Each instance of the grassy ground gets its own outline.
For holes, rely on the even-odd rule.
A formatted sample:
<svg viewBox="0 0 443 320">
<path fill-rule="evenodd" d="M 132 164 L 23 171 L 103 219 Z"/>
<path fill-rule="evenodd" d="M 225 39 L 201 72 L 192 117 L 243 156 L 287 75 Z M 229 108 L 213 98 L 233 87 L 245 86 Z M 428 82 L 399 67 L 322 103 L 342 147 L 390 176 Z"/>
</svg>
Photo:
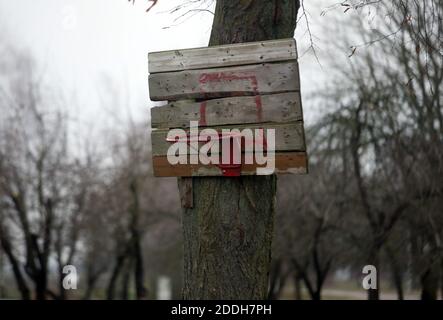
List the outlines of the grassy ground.
<svg viewBox="0 0 443 320">
<path fill-rule="evenodd" d="M 322 292 L 322 300 L 367 300 L 367 291 L 360 287 L 355 283 L 351 282 L 343 282 L 341 283 L 336 283 L 327 285 Z M 393 290 L 382 285 L 380 292 L 380 300 L 397 300 L 397 293 Z M 292 285 L 287 285 L 284 290 L 281 299 L 294 299 L 294 291 Z M 420 292 L 416 291 L 409 291 L 405 293 L 405 300 L 416 300 L 420 299 Z M 309 295 L 306 289 L 302 288 L 302 295 L 303 299 L 310 299 Z"/>
<path fill-rule="evenodd" d="M 338 282 L 334 283 L 330 283 L 326 285 L 322 293 L 322 300 L 366 300 L 367 296 L 367 292 L 355 282 Z M 397 300 L 397 295 L 395 291 L 390 288 L 387 284 L 382 284 L 381 291 L 381 300 Z M 292 284 L 288 284 L 284 289 L 280 299 L 291 300 L 295 298 Z M 7 289 L 6 299 L 19 299 L 20 297 L 18 292 L 13 285 Z M 409 291 L 405 293 L 405 300 L 418 300 L 420 297 L 420 292 L 416 291 Z M 104 290 L 97 290 L 95 293 L 94 299 L 105 299 L 106 295 Z M 82 291 L 80 292 L 69 294 L 68 299 L 80 299 Z M 307 290 L 302 289 L 302 295 L 303 299 L 309 300 L 310 298 Z M 0 299 L 6 296 L 0 297 Z"/>
</svg>

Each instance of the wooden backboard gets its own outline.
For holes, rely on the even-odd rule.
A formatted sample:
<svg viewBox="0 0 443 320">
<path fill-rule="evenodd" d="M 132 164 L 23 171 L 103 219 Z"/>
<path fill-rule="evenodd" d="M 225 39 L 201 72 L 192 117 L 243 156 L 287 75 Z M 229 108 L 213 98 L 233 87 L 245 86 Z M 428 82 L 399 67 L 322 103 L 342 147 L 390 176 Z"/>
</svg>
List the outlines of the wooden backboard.
<svg viewBox="0 0 443 320">
<path fill-rule="evenodd" d="M 149 92 L 152 101 L 167 101 L 167 105 L 151 108 L 152 148 L 154 175 L 159 177 L 178 176 L 230 176 L 281 173 L 291 173 L 300 174 L 307 173 L 307 159 L 304 132 L 296 44 L 294 38 L 269 41 L 149 53 Z M 275 171 L 257 170 L 264 167 L 263 158 L 252 156 L 257 150 L 262 152 L 268 160 L 272 159 Z M 177 163 L 167 158 L 173 148 L 175 157 L 187 158 L 187 162 L 182 161 Z M 222 161 L 223 154 L 230 152 L 230 156 Z M 229 147 L 223 143 L 228 141 L 233 144 Z M 226 134 L 230 129 L 232 133 Z"/>
</svg>

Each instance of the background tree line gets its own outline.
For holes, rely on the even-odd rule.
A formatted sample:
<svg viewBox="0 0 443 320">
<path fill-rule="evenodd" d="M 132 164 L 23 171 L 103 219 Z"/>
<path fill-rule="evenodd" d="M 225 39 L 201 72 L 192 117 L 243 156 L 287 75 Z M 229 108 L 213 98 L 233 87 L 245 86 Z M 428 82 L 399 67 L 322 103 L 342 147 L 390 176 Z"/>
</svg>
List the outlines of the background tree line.
<svg viewBox="0 0 443 320">
<path fill-rule="evenodd" d="M 399 299 L 404 299 L 405 281 L 410 280 L 412 287 L 421 290 L 422 299 L 435 299 L 442 288 L 443 178 L 443 137 L 442 106 L 443 54 L 441 41 L 443 5 L 440 1 L 419 2 L 415 1 L 378 2 L 376 7 L 382 20 L 374 31 L 365 28 L 365 17 L 358 16 L 353 22 L 356 34 L 339 41 L 335 45 L 351 49 L 348 64 L 337 64 L 330 85 L 315 99 L 325 112 L 309 130 L 311 173 L 307 177 L 281 179 L 281 184 L 288 194 L 280 192 L 280 206 L 278 222 L 285 231 L 277 235 L 282 258 L 275 260 L 276 279 L 280 282 L 287 280 L 289 275 L 295 279 L 297 286 L 302 282 L 313 299 L 320 299 L 323 285 L 330 272 L 341 266 L 352 266 L 358 274 L 364 265 L 369 264 L 377 267 L 381 276 L 394 284 Z M 369 290 L 368 297 L 375 300 L 379 297 L 379 290 Z M 281 284 L 272 289 L 269 295 L 276 296 Z M 287 271 L 279 271 L 281 262 L 285 264 Z"/>
</svg>

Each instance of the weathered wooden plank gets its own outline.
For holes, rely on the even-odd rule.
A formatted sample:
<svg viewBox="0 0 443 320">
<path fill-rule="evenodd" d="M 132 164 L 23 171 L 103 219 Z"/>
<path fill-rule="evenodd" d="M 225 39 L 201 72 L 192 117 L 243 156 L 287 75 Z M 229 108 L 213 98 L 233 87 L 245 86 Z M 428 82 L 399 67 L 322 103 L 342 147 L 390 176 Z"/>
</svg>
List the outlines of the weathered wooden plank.
<svg viewBox="0 0 443 320">
<path fill-rule="evenodd" d="M 200 126 L 216 126 L 232 124 L 241 124 L 271 122 L 283 122 L 298 121 L 302 120 L 301 98 L 299 92 L 286 93 L 258 96 L 251 96 L 214 99 L 200 102 L 188 101 L 181 101 L 173 102 L 165 106 L 151 108 L 151 122 L 152 128 L 185 128 L 189 127 L 191 121 L 198 121 Z"/>
<path fill-rule="evenodd" d="M 188 164 L 184 165 L 171 165 L 168 161 L 166 156 L 154 156 L 153 161 L 154 175 L 157 177 L 179 177 L 202 176 L 223 176 L 222 169 L 216 165 L 203 165 L 199 164 L 195 165 Z M 308 169 L 307 156 L 305 152 L 287 152 L 283 153 L 277 153 L 275 157 L 275 173 L 282 174 L 304 174 L 308 173 Z M 241 168 L 241 175 L 256 175 L 256 171 L 258 167 L 263 167 L 255 163 L 253 164 L 243 164 Z"/>
<path fill-rule="evenodd" d="M 260 124 L 240 125 L 236 125 L 235 128 L 241 131 L 246 128 L 248 128 L 253 130 L 262 128 L 265 132 L 266 135 L 266 129 L 275 129 L 275 151 L 306 151 L 303 126 L 303 122 L 292 122 L 294 123 L 280 124 L 274 124 L 270 123 Z M 153 156 L 165 156 L 172 143 L 172 142 L 167 141 L 167 137 L 169 130 L 154 130 L 151 132 L 152 152 Z M 223 128 L 234 128 L 231 126 L 223 126 L 219 127 L 210 127 L 220 133 Z M 186 154 L 191 154 L 191 149 L 188 145 Z M 200 141 L 199 145 L 200 147 L 206 143 Z M 184 130 L 189 134 L 189 129 Z M 182 142 L 182 144 L 186 144 L 186 142 Z M 178 154 L 184 154 L 183 152 Z"/>
<path fill-rule="evenodd" d="M 192 70 L 153 74 L 149 75 L 149 84 L 150 98 L 154 101 L 169 100 L 192 99 L 202 99 L 265 94 L 299 91 L 299 77 L 298 64 L 295 60 L 291 62 L 262 64 L 198 70 Z"/>
<path fill-rule="evenodd" d="M 165 51 L 149 53 L 148 57 L 149 65 L 149 71 L 151 74 L 155 73 L 199 69 L 251 64 L 271 62 L 291 60 L 297 60 L 296 44 L 294 39 L 282 39 L 269 41 L 245 43 L 190 49 Z"/>
</svg>

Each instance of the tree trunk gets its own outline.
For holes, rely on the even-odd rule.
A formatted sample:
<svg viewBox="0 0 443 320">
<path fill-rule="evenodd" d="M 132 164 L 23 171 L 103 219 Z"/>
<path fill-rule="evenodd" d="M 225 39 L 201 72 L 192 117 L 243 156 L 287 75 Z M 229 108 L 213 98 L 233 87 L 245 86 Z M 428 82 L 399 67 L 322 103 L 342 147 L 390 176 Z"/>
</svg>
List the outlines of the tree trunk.
<svg viewBox="0 0 443 320">
<path fill-rule="evenodd" d="M 281 291 L 282 286 L 281 281 L 282 283 L 284 277 L 282 274 L 282 259 L 278 259 L 271 264 L 270 275 L 269 287 L 268 294 L 268 300 L 276 300 L 278 297 Z"/>
<path fill-rule="evenodd" d="M 398 300 L 404 300 L 403 278 L 403 272 L 401 266 L 399 266 L 398 262 L 394 253 L 394 252 L 389 245 L 385 245 L 387 246 L 385 247 L 387 255 L 391 268 L 393 282 L 397 292 Z"/>
<path fill-rule="evenodd" d="M 184 279 L 183 298 L 188 299 L 266 299 L 271 257 L 271 248 L 273 233 L 276 186 L 276 176 L 272 176 L 228 178 L 214 177 L 192 178 L 193 192 L 193 208 L 184 208 L 183 217 L 184 241 Z M 293 37 L 299 5 L 298 0 L 269 0 L 265 1 L 251 0 L 217 0 L 215 14 L 210 41 L 210 45 L 216 45 L 266 40 Z"/>
<path fill-rule="evenodd" d="M 4 284 L 4 267 L 3 256 L 3 252 L 0 244 L 0 300 L 6 298 L 6 288 Z"/>
<path fill-rule="evenodd" d="M 126 258 L 126 253 L 125 253 L 117 255 L 116 263 L 111 274 L 107 289 L 107 300 L 112 300 L 114 299 L 115 291 L 116 286 L 118 277 L 124 265 Z"/>
<path fill-rule="evenodd" d="M 440 260 L 440 288 L 441 300 L 443 300 L 443 258 L 441 259 Z"/>
<path fill-rule="evenodd" d="M 287 282 L 288 277 L 290 274 L 284 266 L 284 261 L 281 259 L 276 259 L 278 260 L 271 263 L 271 268 L 268 292 L 268 300 L 276 300 L 280 299 Z"/>
<path fill-rule="evenodd" d="M 22 300 L 31 300 L 31 294 L 23 274 L 20 268 L 20 264 L 12 251 L 12 247 L 11 244 L 4 234 L 0 238 L 0 246 L 4 251 L 10 262 L 17 286 L 18 289 L 21 295 Z M 0 232 L 4 232 L 2 229 Z"/>
<path fill-rule="evenodd" d="M 299 275 L 297 271 L 296 271 L 294 275 L 294 294 L 295 300 L 303 300 L 302 291 L 301 292 L 302 279 Z"/>
<path fill-rule="evenodd" d="M 367 299 L 370 300 L 379 300 L 380 296 L 380 274 L 379 265 L 380 267 L 379 260 L 379 255 L 380 253 L 378 248 L 375 244 L 374 247 L 371 251 L 370 255 L 369 256 L 369 264 L 374 266 L 375 267 L 377 272 L 376 281 L 376 289 L 368 289 L 367 292 Z"/>
<path fill-rule="evenodd" d="M 325 266 L 321 266 L 320 259 L 319 255 L 320 255 L 318 248 L 319 237 L 320 235 L 321 229 L 319 229 L 316 237 L 314 249 L 313 254 L 313 264 L 315 272 L 316 278 L 316 285 L 315 294 L 314 292 L 313 300 L 321 300 L 321 295 L 324 283 L 329 272 L 331 264 L 332 264 L 332 257 L 331 259 L 326 261 Z"/>
<path fill-rule="evenodd" d="M 94 290 L 96 284 L 98 280 L 100 275 L 98 274 L 90 275 L 89 273 L 87 278 L 86 285 L 86 289 L 84 294 L 82 300 L 89 300 L 92 298 L 92 294 Z"/>
<path fill-rule="evenodd" d="M 66 300 L 66 295 L 67 293 L 63 286 L 63 280 L 65 275 L 63 272 L 63 265 L 59 263 L 58 273 L 58 277 L 59 297 L 57 297 L 61 300 Z"/>
<path fill-rule="evenodd" d="M 315 301 L 320 301 L 321 299 L 321 291 L 317 289 L 317 290 L 314 291 L 311 297 L 312 300 Z"/>
<path fill-rule="evenodd" d="M 394 271 L 395 273 L 393 276 L 394 284 L 396 289 L 398 300 L 404 300 L 404 295 L 403 282 L 401 273 Z"/>
<path fill-rule="evenodd" d="M 439 282 L 439 274 L 440 272 L 438 264 L 436 260 L 435 262 L 431 263 L 425 272 L 422 274 L 421 279 L 422 286 L 421 299 L 424 300 L 437 300 L 438 296 Z"/>
<path fill-rule="evenodd" d="M 35 296 L 37 300 L 46 300 L 47 288 L 47 276 L 45 272 L 43 271 L 42 271 L 37 274 L 35 282 Z"/>
<path fill-rule="evenodd" d="M 134 262 L 134 282 L 136 295 L 136 299 L 140 300 L 146 297 L 146 290 L 144 284 L 144 270 L 142 250 L 141 244 L 142 238 L 139 229 L 139 218 L 140 214 L 139 195 L 139 190 L 136 179 L 133 179 L 130 186 L 131 193 L 133 198 L 132 219 L 131 228 L 132 240 L 132 258 Z"/>
<path fill-rule="evenodd" d="M 136 299 L 139 300 L 146 298 L 147 291 L 144 284 L 144 274 L 143 257 L 142 252 L 140 235 L 138 233 L 133 237 L 135 237 L 134 242 L 134 258 L 135 262 L 134 271 L 134 278 L 136 295 Z"/>
<path fill-rule="evenodd" d="M 124 263 L 123 271 L 121 279 L 121 284 L 120 299 L 123 300 L 129 300 L 130 297 L 129 294 L 132 270 L 133 268 L 133 258 L 131 255 L 127 260 L 125 264 Z"/>
</svg>

